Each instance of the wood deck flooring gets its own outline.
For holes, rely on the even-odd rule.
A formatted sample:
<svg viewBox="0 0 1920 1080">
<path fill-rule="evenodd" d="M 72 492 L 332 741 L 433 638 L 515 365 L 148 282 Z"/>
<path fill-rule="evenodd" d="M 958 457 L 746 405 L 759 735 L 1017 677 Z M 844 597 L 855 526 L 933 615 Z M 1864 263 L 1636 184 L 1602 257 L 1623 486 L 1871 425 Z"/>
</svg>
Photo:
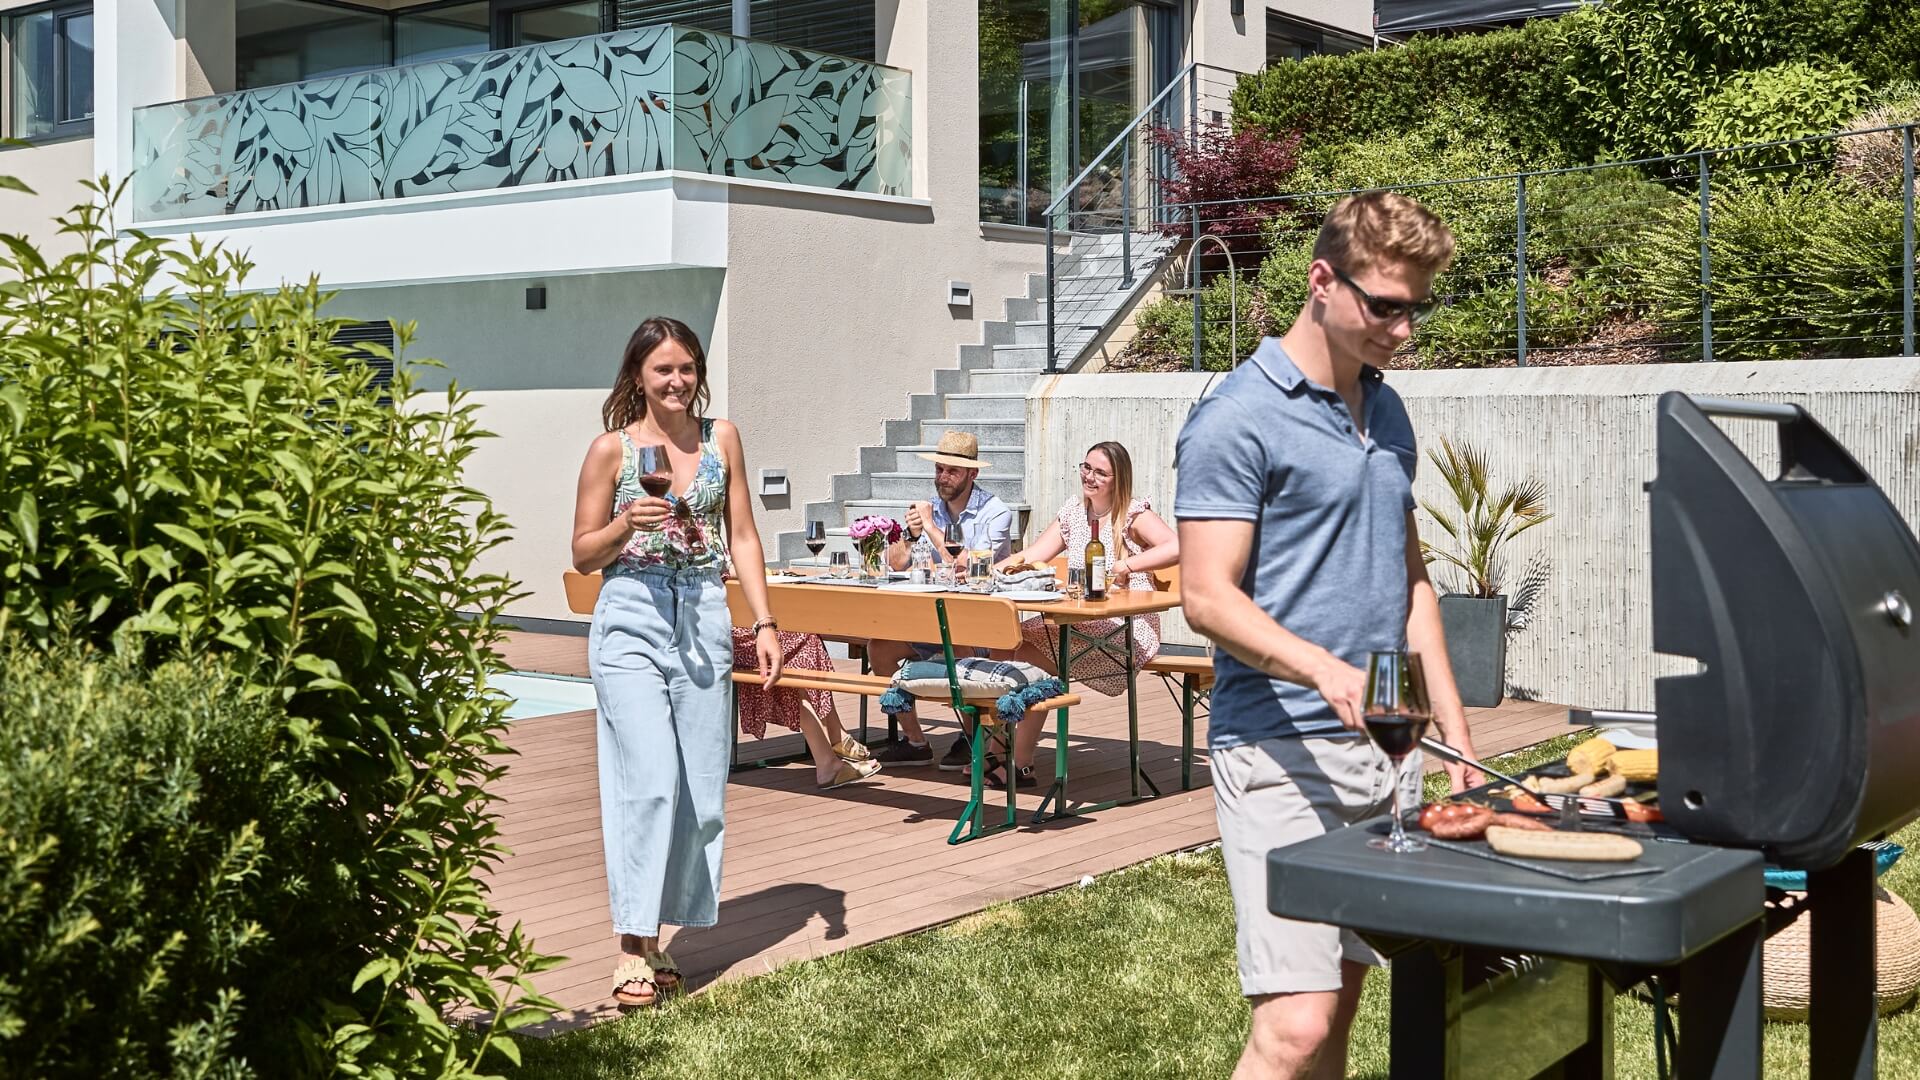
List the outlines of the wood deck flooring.
<svg viewBox="0 0 1920 1080">
<path fill-rule="evenodd" d="M 1155 677 L 1140 677 L 1142 762 L 1165 796 L 1032 828 L 1025 823 L 1040 798 L 1019 795 L 1021 828 L 950 847 L 944 840 L 967 797 L 967 776 L 926 766 L 888 769 L 875 781 L 821 794 L 805 762 L 738 770 L 730 783 L 720 922 L 715 928 L 672 931 L 667 941 L 693 988 L 941 924 L 1001 901 L 1037 894 L 1169 852 L 1195 847 L 1218 839 L 1205 755 L 1195 757 L 1192 791 L 1179 792 L 1180 702 Z M 589 710 L 515 721 L 507 739 L 517 754 L 500 789 L 503 840 L 513 854 L 488 877 L 494 901 L 511 921 L 522 921 L 543 952 L 568 956 L 564 965 L 535 977 L 536 986 L 567 1008 L 554 1031 L 614 1016 L 606 993 L 618 950 L 610 925 L 600 839 L 593 714 Z M 1101 801 L 1126 794 L 1126 700 L 1089 694 L 1071 716 L 1069 748 L 1071 792 L 1076 802 Z M 1499 709 L 1471 711 L 1477 749 L 1485 756 L 1500 753 L 1566 732 L 1565 706 L 1511 701 Z M 504 650 L 518 670 L 575 676 L 586 673 L 585 638 L 517 633 Z M 802 751 L 797 736 L 740 742 L 742 760 Z M 943 751 L 955 727 L 929 708 L 924 714 L 936 751 Z M 857 700 L 842 697 L 838 709 L 851 730 L 857 722 Z M 1038 756 L 1043 774 L 1052 770 L 1052 723 Z M 873 709 L 874 737 L 885 735 L 884 719 Z M 1195 735 L 1204 748 L 1204 719 Z"/>
</svg>

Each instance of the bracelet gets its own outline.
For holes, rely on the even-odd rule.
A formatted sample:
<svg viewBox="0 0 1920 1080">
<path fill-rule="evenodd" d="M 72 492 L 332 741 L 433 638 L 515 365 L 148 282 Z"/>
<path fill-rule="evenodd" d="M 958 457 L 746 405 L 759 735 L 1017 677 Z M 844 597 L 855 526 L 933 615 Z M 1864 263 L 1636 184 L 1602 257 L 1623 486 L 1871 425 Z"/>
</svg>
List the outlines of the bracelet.
<svg viewBox="0 0 1920 1080">
<path fill-rule="evenodd" d="M 770 628 L 778 630 L 777 621 L 773 618 L 769 616 L 756 620 L 752 625 L 750 633 L 756 636 L 763 629 Z"/>
</svg>

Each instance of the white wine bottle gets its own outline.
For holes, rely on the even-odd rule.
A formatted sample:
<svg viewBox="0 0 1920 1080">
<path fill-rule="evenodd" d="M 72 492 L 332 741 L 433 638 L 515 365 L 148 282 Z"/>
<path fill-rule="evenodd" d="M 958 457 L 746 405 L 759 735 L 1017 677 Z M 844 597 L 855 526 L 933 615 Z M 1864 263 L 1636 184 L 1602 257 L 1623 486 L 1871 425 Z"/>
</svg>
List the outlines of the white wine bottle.
<svg viewBox="0 0 1920 1080">
<path fill-rule="evenodd" d="M 1104 545 L 1099 538 L 1099 520 L 1089 512 L 1088 519 L 1090 534 L 1084 556 L 1084 571 L 1086 599 L 1098 601 L 1106 599 L 1108 587 L 1107 583 L 1108 563 Z"/>
</svg>

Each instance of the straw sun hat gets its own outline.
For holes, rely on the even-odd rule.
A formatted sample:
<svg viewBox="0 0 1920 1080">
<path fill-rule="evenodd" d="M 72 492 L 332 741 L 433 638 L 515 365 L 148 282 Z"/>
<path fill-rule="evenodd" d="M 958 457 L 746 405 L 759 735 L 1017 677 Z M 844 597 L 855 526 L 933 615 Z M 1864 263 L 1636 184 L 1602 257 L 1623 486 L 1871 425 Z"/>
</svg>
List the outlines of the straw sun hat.
<svg viewBox="0 0 1920 1080">
<path fill-rule="evenodd" d="M 950 431 L 942 436 L 934 452 L 919 454 L 922 459 L 955 467 L 985 471 L 989 466 L 979 458 L 978 439 L 971 433 Z"/>
</svg>

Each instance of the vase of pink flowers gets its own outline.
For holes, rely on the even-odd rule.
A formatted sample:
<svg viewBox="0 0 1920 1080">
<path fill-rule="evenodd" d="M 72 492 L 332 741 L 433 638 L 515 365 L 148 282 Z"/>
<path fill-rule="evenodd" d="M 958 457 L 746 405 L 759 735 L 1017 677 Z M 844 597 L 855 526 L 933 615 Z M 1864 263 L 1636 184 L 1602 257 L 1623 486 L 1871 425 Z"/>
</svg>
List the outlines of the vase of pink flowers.
<svg viewBox="0 0 1920 1080">
<path fill-rule="evenodd" d="M 891 518 L 875 515 L 857 518 L 849 527 L 849 535 L 860 555 L 863 573 L 869 579 L 885 578 L 884 554 L 888 545 L 901 538 L 902 526 Z"/>
</svg>

